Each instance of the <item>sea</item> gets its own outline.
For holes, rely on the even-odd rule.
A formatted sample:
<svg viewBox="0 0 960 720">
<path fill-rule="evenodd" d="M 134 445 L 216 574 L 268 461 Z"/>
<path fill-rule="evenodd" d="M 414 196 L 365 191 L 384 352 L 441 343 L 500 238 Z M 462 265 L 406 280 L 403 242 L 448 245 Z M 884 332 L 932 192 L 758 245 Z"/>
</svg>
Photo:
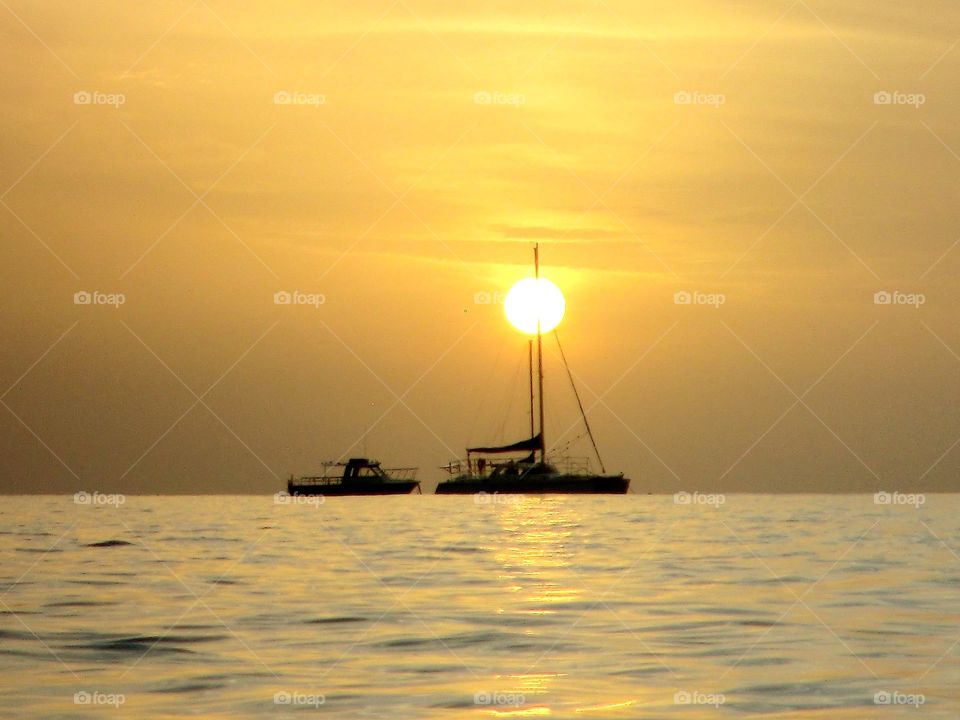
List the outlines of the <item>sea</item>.
<svg viewBox="0 0 960 720">
<path fill-rule="evenodd" d="M 292 498 L 283 495 L 171 497 L 79 493 L 75 496 L 14 496 L 0 502 L 0 716 L 15 718 L 655 718 L 923 719 L 960 717 L 960 497 L 952 495 L 723 495 L 709 494 L 522 497 L 513 495 Z"/>
</svg>

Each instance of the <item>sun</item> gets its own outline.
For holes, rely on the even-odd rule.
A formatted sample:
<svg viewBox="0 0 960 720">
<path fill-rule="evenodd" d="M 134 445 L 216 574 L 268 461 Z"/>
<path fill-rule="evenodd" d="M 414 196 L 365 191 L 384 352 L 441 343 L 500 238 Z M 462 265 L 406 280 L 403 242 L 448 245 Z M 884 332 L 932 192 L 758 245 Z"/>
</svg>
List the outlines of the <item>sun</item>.
<svg viewBox="0 0 960 720">
<path fill-rule="evenodd" d="M 527 278 L 516 282 L 507 294 L 504 303 L 505 313 L 511 324 L 519 330 L 528 334 L 537 334 L 539 321 L 541 332 L 548 332 L 556 327 L 563 318 L 565 310 L 565 299 L 559 288 L 552 282 L 544 278 Z"/>
</svg>

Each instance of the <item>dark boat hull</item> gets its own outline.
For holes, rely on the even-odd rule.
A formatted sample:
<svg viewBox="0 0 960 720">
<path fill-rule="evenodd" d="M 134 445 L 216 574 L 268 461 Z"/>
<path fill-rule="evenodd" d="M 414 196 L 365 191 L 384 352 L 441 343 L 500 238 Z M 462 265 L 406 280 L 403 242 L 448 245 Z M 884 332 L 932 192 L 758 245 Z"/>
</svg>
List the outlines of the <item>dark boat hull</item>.
<svg viewBox="0 0 960 720">
<path fill-rule="evenodd" d="M 317 496 L 321 495 L 326 497 L 339 496 L 364 496 L 410 494 L 419 487 L 419 481 L 366 482 L 358 481 L 351 482 L 319 485 L 315 484 L 308 484 L 300 485 L 295 482 L 288 483 L 288 493 L 294 495 Z"/>
<path fill-rule="evenodd" d="M 612 476 L 568 475 L 559 474 L 551 477 L 537 476 L 526 478 L 493 478 L 463 477 L 441 482 L 436 489 L 436 494 L 466 494 L 489 493 L 512 494 L 626 494 L 629 488 L 630 480 L 621 476 Z"/>
</svg>

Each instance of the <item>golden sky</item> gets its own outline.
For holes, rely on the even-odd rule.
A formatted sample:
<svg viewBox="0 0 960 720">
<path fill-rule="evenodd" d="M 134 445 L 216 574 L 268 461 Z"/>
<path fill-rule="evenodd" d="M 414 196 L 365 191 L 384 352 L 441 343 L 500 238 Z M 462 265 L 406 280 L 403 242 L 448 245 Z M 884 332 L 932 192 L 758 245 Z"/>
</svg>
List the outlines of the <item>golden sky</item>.
<svg viewBox="0 0 960 720">
<path fill-rule="evenodd" d="M 231 3 L 209 0 L 139 4 L 6 1 L 0 8 L 0 135 L 2 382 L 0 488 L 8 491 L 273 492 L 288 474 L 314 472 L 320 460 L 367 452 L 392 465 L 419 465 L 427 488 L 443 475 L 437 468 L 470 443 L 517 439 L 525 431 L 525 343 L 493 300 L 529 271 L 532 243 L 540 242 L 545 272 L 567 295 L 567 314 L 560 331 L 608 468 L 632 476 L 635 490 L 957 489 L 958 438 L 960 171 L 960 5 L 942 0 L 904 5 L 843 1 L 456 3 L 433 1 Z M 576 409 L 551 342 L 547 344 L 547 444 L 576 437 Z M 277 291 L 324 297 L 323 305 L 276 305 Z M 77 293 L 122 294 L 123 305 L 75 304 Z"/>
</svg>

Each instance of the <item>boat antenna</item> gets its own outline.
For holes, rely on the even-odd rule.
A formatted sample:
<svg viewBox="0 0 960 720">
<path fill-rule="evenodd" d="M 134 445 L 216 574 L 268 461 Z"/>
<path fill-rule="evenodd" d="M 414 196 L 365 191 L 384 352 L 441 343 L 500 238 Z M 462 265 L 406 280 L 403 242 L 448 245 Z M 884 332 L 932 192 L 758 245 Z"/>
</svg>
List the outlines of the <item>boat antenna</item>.
<svg viewBox="0 0 960 720">
<path fill-rule="evenodd" d="M 554 333 L 555 339 L 575 397 L 582 417 L 587 434 L 591 442 L 595 454 L 599 462 L 602 474 L 606 474 L 605 467 L 592 432 L 580 397 L 571 371 L 561 344 L 558 333 L 555 328 Z"/>
<path fill-rule="evenodd" d="M 546 449 L 544 427 L 543 361 L 541 323 L 540 310 L 538 301 L 537 318 L 538 377 L 539 405 L 539 429 L 540 445 L 541 463 L 545 464 L 545 451 Z M 537 282 L 537 288 L 539 294 L 539 244 L 535 244 L 534 249 L 535 273 L 535 278 Z"/>
</svg>

